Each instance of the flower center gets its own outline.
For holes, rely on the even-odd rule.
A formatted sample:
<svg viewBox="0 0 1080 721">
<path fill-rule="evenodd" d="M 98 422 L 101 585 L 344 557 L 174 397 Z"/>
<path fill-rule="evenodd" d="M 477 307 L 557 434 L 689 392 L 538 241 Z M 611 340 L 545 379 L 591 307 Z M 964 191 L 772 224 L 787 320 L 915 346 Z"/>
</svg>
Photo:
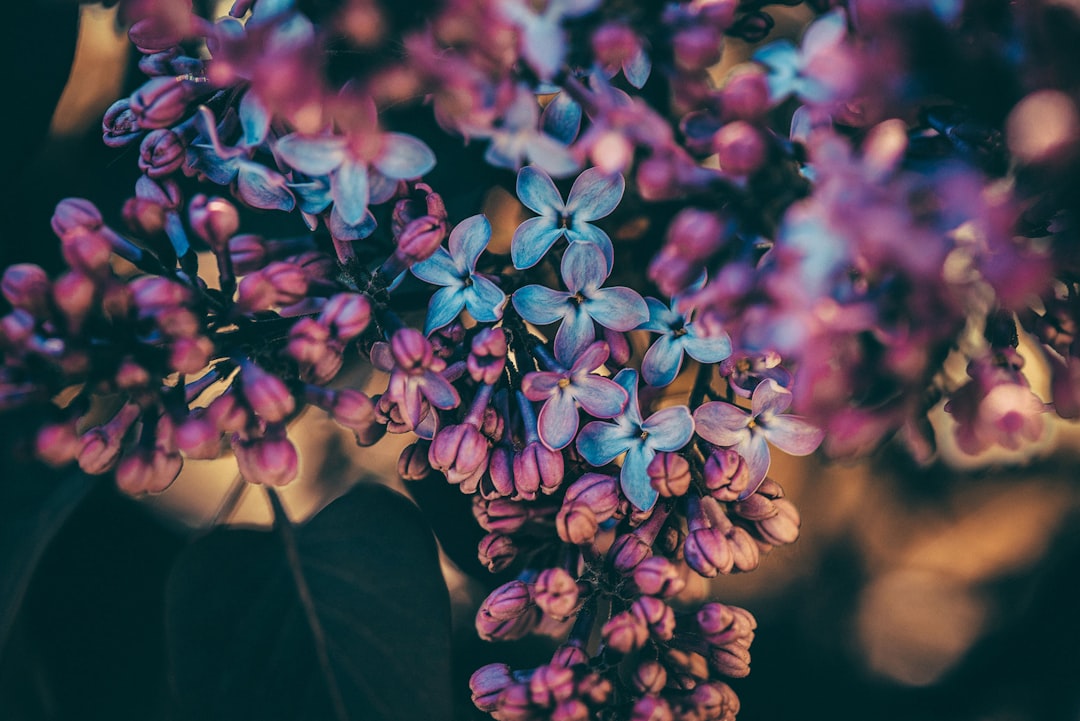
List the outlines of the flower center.
<svg viewBox="0 0 1080 721">
<path fill-rule="evenodd" d="M 558 382 L 558 388 L 565 388 L 570 387 L 571 383 L 570 379 L 566 378 L 560 378 Z"/>
<path fill-rule="evenodd" d="M 573 224 L 573 216 L 570 214 L 560 213 L 559 218 L 559 227 L 563 229 L 571 229 Z"/>
<path fill-rule="evenodd" d="M 758 426 L 756 419 L 752 418 L 748 421 L 747 428 L 752 430 L 753 429 Z"/>
<path fill-rule="evenodd" d="M 736 371 L 740 373 L 745 373 L 749 372 L 751 368 L 751 364 L 749 359 L 744 358 L 739 360 L 736 364 Z"/>
<path fill-rule="evenodd" d="M 587 299 L 583 296 L 580 291 L 575 293 L 568 298 L 569 302 L 576 306 L 580 305 Z"/>
</svg>

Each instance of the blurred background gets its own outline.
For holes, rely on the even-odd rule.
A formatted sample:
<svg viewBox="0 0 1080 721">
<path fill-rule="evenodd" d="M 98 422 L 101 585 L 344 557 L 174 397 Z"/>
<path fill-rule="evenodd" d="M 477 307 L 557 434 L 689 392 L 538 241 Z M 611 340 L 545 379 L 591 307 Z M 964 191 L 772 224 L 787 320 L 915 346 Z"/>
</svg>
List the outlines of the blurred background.
<svg viewBox="0 0 1080 721">
<path fill-rule="evenodd" d="M 749 608 L 758 619 L 751 677 L 732 683 L 743 702 L 742 721 L 800 719 L 1037 721 L 1080 720 L 1080 582 L 1080 434 L 1065 423 L 1050 423 L 1039 446 L 1020 454 L 964 459 L 949 449 L 949 419 L 939 412 L 934 419 L 942 451 L 935 465 L 919 468 L 898 448 L 854 463 L 776 456 L 772 473 L 801 510 L 804 534 L 795 545 L 771 553 L 755 573 L 721 579 L 708 590 L 720 601 Z M 0 662 L 0 719 L 168 719 L 161 606 L 163 585 L 173 557 L 194 534 L 214 524 L 268 524 L 271 511 L 263 493 L 240 482 L 231 458 L 190 463 L 167 493 L 143 502 L 122 497 L 108 482 L 98 483 L 44 551 Z M 2 263 L 35 262 L 55 270 L 60 254 L 48 221 L 59 198 L 89 197 L 114 221 L 136 178 L 135 148 L 111 150 L 100 142 L 100 117 L 110 103 L 140 83 L 130 46 L 112 8 L 61 2 L 24 2 L 5 9 L 9 120 L 7 156 L 14 173 L 3 194 Z M 460 510 L 469 523 L 466 499 L 429 487 L 404 488 L 396 478 L 397 456 L 410 439 L 390 435 L 372 449 L 358 449 L 348 434 L 319 414 L 309 412 L 298 421 L 302 479 L 283 491 L 284 502 L 295 520 L 305 518 L 356 482 L 382 482 Z M 474 640 L 471 619 L 489 581 L 471 572 L 478 529 L 459 527 L 444 535 L 444 568 L 454 603 L 458 648 L 455 660 L 460 689 L 475 666 L 499 659 L 523 666 L 540 662 L 543 640 L 493 646 Z M 340 382 L 378 392 L 383 379 L 357 367 Z M 746 49 L 733 42 L 718 73 L 744 57 Z M 794 12 L 775 31 L 792 34 L 802 18 Z M 1046 385 L 1032 357 L 1034 389 Z"/>
</svg>

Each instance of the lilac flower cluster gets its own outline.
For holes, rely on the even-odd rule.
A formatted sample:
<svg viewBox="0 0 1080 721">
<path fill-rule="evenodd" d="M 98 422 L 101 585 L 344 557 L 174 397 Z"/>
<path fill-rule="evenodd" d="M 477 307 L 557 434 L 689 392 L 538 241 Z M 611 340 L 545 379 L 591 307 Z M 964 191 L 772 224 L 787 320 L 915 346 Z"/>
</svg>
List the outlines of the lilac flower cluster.
<svg viewBox="0 0 1080 721">
<path fill-rule="evenodd" d="M 471 677 L 474 704 L 498 719 L 733 719 L 740 703 L 726 680 L 747 675 L 755 622 L 749 611 L 715 602 L 694 606 L 681 599 L 691 580 L 754 570 L 769 549 L 796 541 L 800 514 L 769 475 L 771 447 L 791 455 L 867 453 L 897 434 L 927 458 L 926 412 L 944 399 L 962 451 L 1015 447 L 1040 437 L 1047 408 L 1024 377 L 1018 320 L 1051 360 L 1053 408 L 1061 418 L 1080 417 L 1079 270 L 1066 244 L 1075 230 L 1064 193 L 1044 201 L 1045 185 L 1074 177 L 1080 110 L 1053 76 L 1006 107 L 1006 139 L 964 103 L 930 103 L 909 29 L 927 21 L 965 36 L 979 29 L 979 9 L 939 2 L 807 3 L 818 15 L 799 40 L 766 41 L 774 21 L 761 2 L 725 0 L 630 4 L 587 0 L 444 0 L 420 23 L 372 0 L 342 0 L 318 11 L 294 0 L 237 0 L 227 18 L 203 19 L 186 0 L 140 0 L 125 7 L 147 82 L 106 112 L 102 130 L 108 146 L 137 148 L 141 178 L 113 223 L 87 199 L 62 200 L 51 220 L 69 269 L 55 277 L 27 263 L 5 269 L 1 292 L 12 309 L 0 321 L 0 406 L 34 406 L 49 418 L 35 433 L 42 460 L 114 477 L 129 494 L 159 493 L 175 481 L 185 460 L 214 458 L 230 446 L 245 481 L 277 487 L 296 479 L 300 462 L 287 425 L 304 406 L 316 406 L 368 447 L 388 433 L 416 436 L 398 460 L 401 477 L 414 482 L 437 473 L 472 498 L 482 565 L 517 577 L 489 593 L 475 619 L 483 638 L 509 641 L 534 632 L 563 639 L 551 660 L 528 671 L 492 663 Z M 529 213 L 502 246 L 470 183 L 462 179 L 499 177 Z M 334 380 L 357 357 L 386 373 L 386 390 L 371 396 Z M 711 74 L 729 36 L 757 45 L 753 56 L 718 83 Z M 970 381 L 948 382 L 940 371 L 966 328 L 985 329 L 963 345 Z M 1031 121 L 1050 108 L 1067 116 L 1046 134 Z M 1019 77 L 1039 60 L 1009 52 Z M 1000 156 L 1011 153 L 1014 178 L 1004 183 Z M 463 167 L 440 166 L 448 147 Z M 406 123 L 401 106 L 432 123 Z"/>
</svg>

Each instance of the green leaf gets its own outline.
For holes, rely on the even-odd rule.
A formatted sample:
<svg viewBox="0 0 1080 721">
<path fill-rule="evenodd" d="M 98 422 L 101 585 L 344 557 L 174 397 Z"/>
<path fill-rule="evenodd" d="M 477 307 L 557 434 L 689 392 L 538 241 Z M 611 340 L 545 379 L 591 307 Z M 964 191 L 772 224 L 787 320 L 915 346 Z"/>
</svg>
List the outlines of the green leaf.
<svg viewBox="0 0 1080 721">
<path fill-rule="evenodd" d="M 290 568 L 287 533 L 256 530 L 217 529 L 188 547 L 176 563 L 166 593 L 167 636 L 179 717 L 203 720 L 257 718 L 261 721 L 338 718 L 397 721 L 452 718 L 450 607 L 433 536 L 414 504 L 396 492 L 379 485 L 361 484 L 325 508 L 305 525 L 293 529 L 296 565 Z M 309 619 L 293 571 L 299 571 L 315 618 Z"/>
</svg>

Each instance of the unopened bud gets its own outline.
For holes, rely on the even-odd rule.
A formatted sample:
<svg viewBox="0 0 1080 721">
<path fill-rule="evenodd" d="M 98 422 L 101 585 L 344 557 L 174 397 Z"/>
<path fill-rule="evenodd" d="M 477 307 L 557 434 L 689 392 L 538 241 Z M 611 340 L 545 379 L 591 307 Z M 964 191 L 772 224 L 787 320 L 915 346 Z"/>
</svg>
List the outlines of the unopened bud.
<svg viewBox="0 0 1080 721">
<path fill-rule="evenodd" d="M 411 221 L 405 226 L 397 240 L 398 244 L 394 254 L 398 261 L 407 267 L 427 259 L 439 248 L 445 238 L 447 233 L 445 221 L 431 216 L 425 215 Z"/>
<path fill-rule="evenodd" d="M 674 721 L 674 714 L 667 700 L 657 696 L 647 695 L 638 699 L 634 704 L 628 721 Z"/>
<path fill-rule="evenodd" d="M 761 130 L 745 121 L 737 120 L 724 125 L 713 137 L 713 149 L 717 156 L 722 170 L 735 176 L 746 176 L 758 170 L 765 161 L 768 148 Z"/>
<path fill-rule="evenodd" d="M 518 550 L 509 536 L 499 533 L 489 533 L 481 539 L 478 545 L 478 561 L 492 573 L 498 573 L 507 568 L 517 556 Z"/>
<path fill-rule="evenodd" d="M 576 580 L 565 570 L 561 568 L 550 568 L 541 572 L 535 581 L 534 590 L 535 603 L 547 614 L 557 619 L 564 619 L 570 616 L 577 606 L 579 590 Z"/>
<path fill-rule="evenodd" d="M 480 710 L 486 713 L 492 713 L 496 708 L 499 695 L 506 688 L 514 683 L 510 667 L 502 663 L 492 663 L 484 666 L 474 672 L 470 678 L 469 685 L 474 705 Z"/>
<path fill-rule="evenodd" d="M 608 552 L 607 557 L 608 561 L 615 570 L 624 575 L 630 575 L 637 565 L 652 555 L 651 544 L 634 533 L 626 533 L 617 537 Z"/>
<path fill-rule="evenodd" d="M 471 378 L 478 383 L 495 384 L 504 370 L 507 353 L 507 345 L 505 332 L 500 328 L 485 328 L 474 337 L 471 346 L 471 351 L 467 360 L 467 367 Z"/>
<path fill-rule="evenodd" d="M 196 84 L 182 76 L 168 77 L 152 77 L 131 95 L 130 108 L 139 126 L 144 129 L 164 128 L 172 125 L 181 119 L 187 111 L 188 104 L 196 95 Z"/>
<path fill-rule="evenodd" d="M 319 315 L 319 323 L 331 329 L 336 338 L 345 344 L 360 335 L 369 326 L 371 315 L 371 304 L 367 296 L 359 293 L 340 293 L 330 297 L 327 301 Z"/>
<path fill-rule="evenodd" d="M 649 629 L 641 619 L 629 611 L 623 611 L 611 617 L 602 627 L 601 633 L 606 645 L 619 653 L 628 654 L 644 646 L 649 637 Z"/>
<path fill-rule="evenodd" d="M 748 467 L 744 459 L 736 451 L 729 449 L 714 451 L 707 460 L 704 469 L 705 483 L 712 497 L 720 501 L 728 502 L 736 500 L 748 487 L 750 478 Z"/>
<path fill-rule="evenodd" d="M 685 588 L 686 582 L 676 566 L 664 556 L 652 556 L 639 563 L 633 570 L 634 583 L 643 594 L 665 598 L 669 598 L 675 596 Z"/>
<path fill-rule="evenodd" d="M 150 177 L 156 179 L 167 176 L 179 170 L 183 164 L 186 156 L 186 147 L 178 134 L 168 128 L 162 128 L 151 131 L 140 143 L 140 155 L 138 161 L 138 165 L 141 171 Z"/>
<path fill-rule="evenodd" d="M 502 498 L 488 501 L 476 496 L 473 507 L 473 513 L 479 524 L 485 531 L 511 534 L 521 529 L 529 518 L 529 511 L 525 504 Z"/>
<path fill-rule="evenodd" d="M 24 309 L 36 318 L 42 318 L 48 313 L 48 302 L 51 285 L 45 270 L 38 265 L 27 263 L 19 263 L 6 268 L 0 281 L 0 288 L 4 297 L 13 307 Z"/>
<path fill-rule="evenodd" d="M 275 423 L 282 421 L 296 409 L 295 399 L 283 382 L 278 378 L 252 363 L 246 363 L 243 368 L 240 378 L 244 398 L 255 413 L 268 422 Z"/>
<path fill-rule="evenodd" d="M 469 423 L 464 423 L 444 427 L 436 434 L 429 452 L 429 461 L 433 468 L 443 472 L 451 484 L 460 484 L 466 481 L 479 480 L 479 476 L 486 469 L 489 451 L 489 442 L 478 429 Z"/>
<path fill-rule="evenodd" d="M 209 197 L 200 193 L 190 199 L 188 210 L 191 227 L 198 236 L 209 245 L 213 252 L 218 254 L 227 252 L 230 239 L 239 230 L 239 215 L 235 206 L 226 199 L 219 197 Z"/>
<path fill-rule="evenodd" d="M 556 517 L 556 529 L 559 536 L 564 542 L 576 545 L 591 543 L 595 538 L 599 530 L 599 523 L 595 514 L 587 504 L 571 502 L 562 506 Z"/>
<path fill-rule="evenodd" d="M 661 641 L 670 640 L 674 634 L 675 622 L 674 611 L 663 600 L 650 596 L 643 596 L 634 601 L 631 607 L 631 612 L 647 626 L 652 637 Z"/>
<path fill-rule="evenodd" d="M 663 497 L 683 496 L 689 488 L 691 480 L 690 468 L 687 460 L 679 454 L 666 452 L 658 452 L 646 468 L 652 487 Z"/>
<path fill-rule="evenodd" d="M 124 147 L 138 140 L 144 130 L 140 125 L 128 98 L 123 98 L 113 103 L 106 111 L 102 120 L 103 143 L 109 147 L 114 148 Z"/>
<path fill-rule="evenodd" d="M 298 474 L 299 458 L 295 447 L 285 434 L 284 428 L 279 425 L 268 430 L 265 436 L 252 439 L 245 439 L 234 433 L 231 440 L 240 473 L 247 482 L 275 486 L 283 486 L 294 480 Z"/>
<path fill-rule="evenodd" d="M 658 661 L 651 659 L 639 663 L 632 677 L 632 681 L 636 689 L 643 694 L 659 694 L 667 684 L 667 672 L 663 665 Z"/>
</svg>

